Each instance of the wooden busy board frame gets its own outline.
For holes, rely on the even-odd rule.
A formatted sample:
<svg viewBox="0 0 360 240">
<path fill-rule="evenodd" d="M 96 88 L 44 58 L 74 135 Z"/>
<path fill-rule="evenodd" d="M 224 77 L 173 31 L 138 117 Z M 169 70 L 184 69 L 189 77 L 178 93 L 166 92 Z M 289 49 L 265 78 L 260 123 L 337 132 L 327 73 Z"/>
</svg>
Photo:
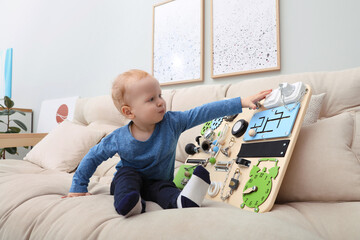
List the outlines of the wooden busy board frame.
<svg viewBox="0 0 360 240">
<path fill-rule="evenodd" d="M 229 157 L 220 152 L 215 157 L 217 163 L 213 164 L 209 163 L 210 153 L 200 152 L 189 156 L 184 164 L 189 165 L 194 165 L 191 160 L 198 159 L 203 160 L 207 163 L 203 164 L 210 173 L 211 182 L 221 183 L 220 189 L 217 195 L 212 197 L 207 194 L 206 198 L 213 200 L 227 203 L 246 210 L 258 212 L 267 212 L 272 209 L 284 177 L 296 143 L 312 93 L 310 86 L 306 85 L 306 92 L 302 98 L 298 112 L 289 136 L 280 138 L 260 140 L 256 140 L 249 142 L 244 142 L 244 137 L 248 132 L 237 138 L 232 135 L 231 131 L 234 124 L 241 119 L 245 119 L 249 124 L 253 115 L 259 112 L 268 110 L 262 106 L 258 109 L 254 111 L 246 108 L 231 122 L 222 121 L 221 125 L 214 131 L 216 137 L 223 128 L 224 124 L 228 124 L 229 129 L 225 137 L 224 149 L 228 146 L 232 137 L 236 139 L 231 147 Z M 236 163 L 237 156 L 243 144 L 278 141 L 285 140 L 289 141 L 286 152 L 283 157 L 274 157 L 270 156 L 262 157 L 243 157 L 247 160 L 251 160 L 251 164 L 247 167 Z M 268 179 L 260 184 L 268 184 L 266 191 L 268 191 L 265 198 L 259 203 L 244 204 L 244 200 L 251 200 L 251 193 L 254 197 L 256 191 L 260 191 L 260 189 L 251 190 L 252 184 L 248 183 L 256 179 L 250 180 L 250 174 L 253 178 L 266 178 Z M 239 183 L 238 188 L 225 200 L 224 198 L 231 190 L 229 185 L 232 178 L 238 179 Z M 227 171 L 220 171 L 216 170 L 216 164 L 223 162 L 227 162 L 231 163 Z M 210 186 L 211 190 L 215 189 L 214 184 Z M 264 177 L 263 174 L 267 175 Z M 262 186 L 257 187 L 262 188 Z"/>
</svg>

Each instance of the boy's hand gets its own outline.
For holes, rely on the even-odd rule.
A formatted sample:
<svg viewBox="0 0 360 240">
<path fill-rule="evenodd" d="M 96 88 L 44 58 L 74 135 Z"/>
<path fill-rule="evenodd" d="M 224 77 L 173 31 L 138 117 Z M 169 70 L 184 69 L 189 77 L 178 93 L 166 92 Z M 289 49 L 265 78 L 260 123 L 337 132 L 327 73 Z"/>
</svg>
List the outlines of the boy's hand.
<svg viewBox="0 0 360 240">
<path fill-rule="evenodd" d="M 62 198 L 75 197 L 83 196 L 87 196 L 91 195 L 89 192 L 85 193 L 75 193 L 69 192 L 68 195 L 62 197 Z"/>
<path fill-rule="evenodd" d="M 271 94 L 272 89 L 268 90 L 266 90 L 262 91 L 257 94 L 245 98 L 241 98 L 241 103 L 243 108 L 245 108 L 247 107 L 251 109 L 255 110 L 257 106 L 256 107 L 256 103 L 260 101 L 266 97 L 270 92 Z"/>
</svg>

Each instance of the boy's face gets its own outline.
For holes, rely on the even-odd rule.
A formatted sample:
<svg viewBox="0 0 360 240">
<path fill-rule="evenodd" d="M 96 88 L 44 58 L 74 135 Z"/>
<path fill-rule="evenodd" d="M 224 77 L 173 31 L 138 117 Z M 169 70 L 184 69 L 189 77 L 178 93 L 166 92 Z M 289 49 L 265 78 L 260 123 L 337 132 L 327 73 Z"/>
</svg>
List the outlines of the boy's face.
<svg viewBox="0 0 360 240">
<path fill-rule="evenodd" d="M 161 89 L 158 81 L 154 77 L 149 76 L 138 81 L 132 83 L 128 86 L 126 91 L 125 98 L 129 104 L 131 111 L 134 116 L 134 120 L 146 124 L 154 124 L 160 122 L 163 118 L 166 111 L 166 104 L 164 100 L 161 95 Z"/>
</svg>

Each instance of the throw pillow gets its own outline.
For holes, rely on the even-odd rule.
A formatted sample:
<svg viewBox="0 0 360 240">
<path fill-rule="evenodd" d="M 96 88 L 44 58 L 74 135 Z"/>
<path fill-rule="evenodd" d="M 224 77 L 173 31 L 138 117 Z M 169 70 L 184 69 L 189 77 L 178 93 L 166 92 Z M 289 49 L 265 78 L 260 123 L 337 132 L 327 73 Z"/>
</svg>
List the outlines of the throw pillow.
<svg viewBox="0 0 360 240">
<path fill-rule="evenodd" d="M 316 123 L 302 128 L 300 133 L 290 162 L 285 176 L 282 183 L 277 200 L 278 202 L 311 201 L 360 201 L 360 168 L 358 159 L 352 149 L 352 145 L 354 136 L 354 115 L 350 112 L 345 112 L 330 118 L 321 119 Z"/>
<path fill-rule="evenodd" d="M 43 139 L 26 155 L 24 159 L 40 166 L 46 169 L 52 169 L 61 171 L 72 172 L 78 165 L 82 159 L 92 147 L 98 143 L 105 135 L 105 132 L 95 131 L 82 125 L 76 124 L 66 120 L 60 124 Z"/>
</svg>

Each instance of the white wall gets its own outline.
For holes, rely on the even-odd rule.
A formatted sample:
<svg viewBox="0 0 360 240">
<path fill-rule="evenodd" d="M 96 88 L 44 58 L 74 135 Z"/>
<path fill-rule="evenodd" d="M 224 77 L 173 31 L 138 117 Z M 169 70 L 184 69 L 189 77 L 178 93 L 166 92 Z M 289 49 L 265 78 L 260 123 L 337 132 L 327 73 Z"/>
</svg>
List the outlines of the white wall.
<svg viewBox="0 0 360 240">
<path fill-rule="evenodd" d="M 151 72 L 152 42 L 152 5 L 163 1 L 135 0 L 130 1 L 108 0 L 103 1 L 93 0 L 0 0 L 0 48 L 14 47 L 13 78 L 13 99 L 17 107 L 34 109 L 36 127 L 41 101 L 47 99 L 75 96 L 87 97 L 108 94 L 112 81 L 116 75 L 131 68 L 138 68 Z M 321 71 L 336 70 L 360 66 L 360 29 L 358 25 L 360 21 L 360 0 L 330 0 L 324 1 L 302 0 L 280 0 L 281 69 L 280 71 L 247 75 L 216 79 L 211 79 L 210 12 L 211 0 L 205 0 L 205 80 L 203 84 L 224 84 L 246 79 L 308 71 Z M 165 87 L 163 89 L 188 87 L 195 84 L 181 85 Z"/>
</svg>

